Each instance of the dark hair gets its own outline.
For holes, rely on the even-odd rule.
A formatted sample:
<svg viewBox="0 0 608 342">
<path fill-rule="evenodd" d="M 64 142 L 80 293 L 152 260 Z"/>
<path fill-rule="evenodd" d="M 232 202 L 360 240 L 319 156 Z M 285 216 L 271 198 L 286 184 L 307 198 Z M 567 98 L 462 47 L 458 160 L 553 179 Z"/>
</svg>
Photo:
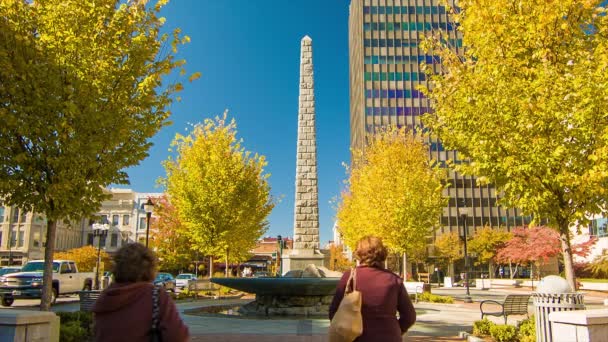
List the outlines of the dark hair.
<svg viewBox="0 0 608 342">
<path fill-rule="evenodd" d="M 383 244 L 382 239 L 374 236 L 365 236 L 357 243 L 357 247 L 355 253 L 355 257 L 359 260 L 360 264 L 381 268 L 383 267 L 383 264 L 386 259 L 388 254 L 387 250 Z"/>
<path fill-rule="evenodd" d="M 155 253 L 140 243 L 130 243 L 120 248 L 114 256 L 113 272 L 115 281 L 119 283 L 146 282 L 151 282 L 155 277 L 158 262 Z"/>
</svg>

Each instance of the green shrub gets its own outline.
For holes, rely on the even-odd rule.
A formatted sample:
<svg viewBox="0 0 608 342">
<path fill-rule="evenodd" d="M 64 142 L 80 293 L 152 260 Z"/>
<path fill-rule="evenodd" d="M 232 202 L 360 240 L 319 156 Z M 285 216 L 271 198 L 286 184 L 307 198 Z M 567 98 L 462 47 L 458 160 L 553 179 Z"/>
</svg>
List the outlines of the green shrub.
<svg viewBox="0 0 608 342">
<path fill-rule="evenodd" d="M 92 337 L 92 331 L 93 317 L 92 313 L 79 311 L 80 312 L 59 312 L 55 313 L 60 317 L 60 342 L 76 342 L 90 340 Z"/>
<path fill-rule="evenodd" d="M 79 325 L 81 324 L 77 321 L 71 321 L 60 325 L 60 342 L 75 342 L 86 341 L 89 337 L 86 330 Z"/>
<path fill-rule="evenodd" d="M 518 329 L 518 337 L 520 342 L 536 342 L 535 321 L 534 315 L 529 318 L 519 322 L 517 329 Z"/>
<path fill-rule="evenodd" d="M 490 334 L 493 339 L 498 342 L 511 342 L 516 341 L 517 335 L 517 330 L 515 326 L 509 325 L 496 325 L 496 324 L 490 327 Z"/>
<path fill-rule="evenodd" d="M 473 324 L 473 335 L 478 336 L 483 336 L 490 335 L 490 333 L 491 327 L 495 325 L 494 323 L 490 321 L 486 318 L 484 318 L 484 319 L 476 321 Z"/>
<path fill-rule="evenodd" d="M 419 301 L 435 303 L 446 303 L 451 304 L 454 302 L 453 298 L 449 296 L 445 296 L 437 295 L 427 292 L 418 295 L 418 299 Z"/>
</svg>

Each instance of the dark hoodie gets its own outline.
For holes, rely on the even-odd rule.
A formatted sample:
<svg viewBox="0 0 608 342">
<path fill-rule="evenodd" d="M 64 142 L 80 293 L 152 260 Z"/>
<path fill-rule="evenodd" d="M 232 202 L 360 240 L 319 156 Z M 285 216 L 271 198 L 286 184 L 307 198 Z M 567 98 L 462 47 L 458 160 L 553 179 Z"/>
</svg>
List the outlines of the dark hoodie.
<svg viewBox="0 0 608 342">
<path fill-rule="evenodd" d="M 95 325 L 95 341 L 108 341 L 117 342 L 122 341 L 137 342 L 149 342 L 152 319 L 152 294 L 153 284 L 145 282 L 136 283 L 113 283 L 107 289 L 103 291 L 93 308 Z M 160 310 L 159 325 L 162 335 L 162 342 L 180 342 L 189 340 L 189 334 L 188 329 L 181 320 L 174 303 L 164 291 L 159 291 L 159 304 Z"/>
</svg>

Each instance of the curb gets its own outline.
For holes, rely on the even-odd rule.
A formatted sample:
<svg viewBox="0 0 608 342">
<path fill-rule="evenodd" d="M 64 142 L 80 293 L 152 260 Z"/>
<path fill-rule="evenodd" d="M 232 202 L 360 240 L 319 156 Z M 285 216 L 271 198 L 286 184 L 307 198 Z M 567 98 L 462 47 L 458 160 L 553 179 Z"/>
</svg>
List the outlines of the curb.
<svg viewBox="0 0 608 342">
<path fill-rule="evenodd" d="M 469 342 L 484 342 L 484 340 L 469 333 L 464 331 L 460 331 L 462 332 L 459 332 L 459 337 Z"/>
</svg>

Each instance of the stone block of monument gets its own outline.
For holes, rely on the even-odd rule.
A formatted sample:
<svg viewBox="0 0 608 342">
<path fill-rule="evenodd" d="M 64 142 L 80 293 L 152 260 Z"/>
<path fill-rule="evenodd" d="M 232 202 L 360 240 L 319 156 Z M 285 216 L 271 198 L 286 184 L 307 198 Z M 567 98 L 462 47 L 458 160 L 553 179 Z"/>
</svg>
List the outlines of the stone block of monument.
<svg viewBox="0 0 608 342">
<path fill-rule="evenodd" d="M 291 253 L 282 257 L 283 267 L 283 273 L 293 270 L 306 268 L 310 263 L 319 266 L 324 266 L 324 256 L 319 250 L 319 225 L 316 138 L 315 113 L 314 80 L 312 48 L 312 39 L 306 35 L 301 42 L 300 77 L 299 92 L 298 127 L 295 191 L 294 230 L 294 236 L 293 249 Z"/>
</svg>

